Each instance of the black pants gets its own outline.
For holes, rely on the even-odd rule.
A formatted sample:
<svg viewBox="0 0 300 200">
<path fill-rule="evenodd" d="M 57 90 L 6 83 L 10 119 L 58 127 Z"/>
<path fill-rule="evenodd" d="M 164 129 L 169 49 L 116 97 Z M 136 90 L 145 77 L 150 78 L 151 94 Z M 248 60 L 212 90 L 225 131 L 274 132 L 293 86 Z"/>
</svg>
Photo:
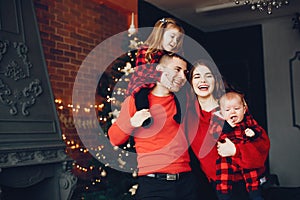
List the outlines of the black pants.
<svg viewBox="0 0 300 200">
<path fill-rule="evenodd" d="M 135 197 L 136 200 L 200 200 L 197 197 L 197 192 L 195 188 L 195 178 L 191 173 L 187 173 L 179 179 L 174 181 L 172 180 L 163 180 L 155 178 L 144 176 L 138 177 L 138 188 Z"/>
</svg>

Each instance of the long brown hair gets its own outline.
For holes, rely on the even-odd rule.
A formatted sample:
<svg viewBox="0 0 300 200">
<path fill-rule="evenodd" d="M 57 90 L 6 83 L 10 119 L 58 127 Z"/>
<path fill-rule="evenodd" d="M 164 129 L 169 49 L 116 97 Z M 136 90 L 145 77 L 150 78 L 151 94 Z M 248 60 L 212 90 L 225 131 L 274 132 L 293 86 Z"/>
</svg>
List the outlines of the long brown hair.
<svg viewBox="0 0 300 200">
<path fill-rule="evenodd" d="M 223 84 L 223 79 L 217 67 L 213 61 L 212 60 L 204 59 L 199 59 L 201 60 L 197 60 L 192 66 L 191 70 L 189 71 L 188 78 L 189 83 L 192 85 L 192 79 L 193 73 L 196 67 L 200 65 L 206 66 L 211 72 L 215 80 L 215 85 L 213 93 L 214 98 L 217 100 L 225 93 L 224 82 Z"/>
<path fill-rule="evenodd" d="M 144 43 L 144 44 L 148 45 L 148 49 L 146 53 L 146 58 L 148 61 L 152 59 L 151 56 L 151 54 L 157 52 L 158 50 L 162 50 L 161 47 L 162 42 L 165 31 L 169 28 L 176 28 L 181 34 L 181 36 L 177 44 L 175 49 L 173 51 L 174 53 L 178 52 L 182 49 L 183 41 L 184 30 L 183 28 L 175 19 L 171 18 L 162 18 L 156 22 L 152 31 L 147 39 Z"/>
</svg>

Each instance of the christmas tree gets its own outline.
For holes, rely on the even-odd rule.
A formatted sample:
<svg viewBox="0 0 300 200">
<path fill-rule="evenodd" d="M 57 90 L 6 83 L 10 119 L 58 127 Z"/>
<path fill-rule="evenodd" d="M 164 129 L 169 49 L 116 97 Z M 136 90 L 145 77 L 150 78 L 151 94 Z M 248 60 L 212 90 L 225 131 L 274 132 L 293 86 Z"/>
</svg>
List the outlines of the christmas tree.
<svg viewBox="0 0 300 200">
<path fill-rule="evenodd" d="M 80 106 L 66 105 L 60 100 L 56 98 L 56 102 L 59 118 L 63 125 L 63 138 L 67 146 L 66 151 L 73 160 L 73 173 L 79 178 L 72 199 L 85 199 L 89 200 L 96 199 L 105 199 L 109 200 L 124 199 L 131 199 L 136 189 L 136 162 L 131 162 L 137 158 L 132 158 L 135 154 L 129 154 L 129 152 L 135 152 L 133 139 L 131 137 L 127 143 L 121 146 L 115 147 L 110 144 L 108 139 L 100 145 L 93 148 L 86 148 L 76 133 L 80 127 L 81 131 L 88 131 L 97 129 L 99 123 L 104 133 L 99 133 L 99 137 L 107 137 L 107 132 L 109 128 L 118 116 L 121 107 L 121 103 L 124 101 L 126 89 L 131 76 L 134 71 L 137 49 L 142 43 L 136 34 L 126 34 L 122 47 L 125 53 L 116 59 L 107 68 L 100 78 L 97 88 L 96 100 L 95 105 L 85 108 L 81 108 Z M 81 118 L 74 120 L 71 113 L 89 112 L 92 109 L 97 109 L 98 121 L 87 118 Z M 109 149 L 110 154 L 108 158 L 106 150 Z M 113 150 L 114 155 L 110 155 Z"/>
</svg>

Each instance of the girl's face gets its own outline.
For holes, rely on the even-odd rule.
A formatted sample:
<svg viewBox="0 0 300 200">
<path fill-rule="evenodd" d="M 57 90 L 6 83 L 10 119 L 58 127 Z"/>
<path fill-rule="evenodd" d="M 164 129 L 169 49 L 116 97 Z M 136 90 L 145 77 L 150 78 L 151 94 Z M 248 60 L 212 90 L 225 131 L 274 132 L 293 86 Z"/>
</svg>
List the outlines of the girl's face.
<svg viewBox="0 0 300 200">
<path fill-rule="evenodd" d="M 204 65 L 199 65 L 195 67 L 195 68 L 192 75 L 192 86 L 196 95 L 199 97 L 206 98 L 213 95 L 213 92 L 215 88 L 215 79 L 210 69 Z"/>
<path fill-rule="evenodd" d="M 176 28 L 167 28 L 164 33 L 163 35 L 162 44 L 162 49 L 167 51 L 171 51 L 176 48 L 177 45 L 179 40 L 181 39 L 181 32 Z"/>
</svg>

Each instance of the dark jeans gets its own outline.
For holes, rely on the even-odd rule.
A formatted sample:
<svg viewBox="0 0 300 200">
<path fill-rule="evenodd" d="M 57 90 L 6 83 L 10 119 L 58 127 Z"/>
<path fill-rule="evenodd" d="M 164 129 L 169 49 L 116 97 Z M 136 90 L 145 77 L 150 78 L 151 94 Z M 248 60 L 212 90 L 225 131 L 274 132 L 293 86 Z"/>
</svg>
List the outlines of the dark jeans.
<svg viewBox="0 0 300 200">
<path fill-rule="evenodd" d="M 197 196 L 197 192 L 195 186 L 195 178 L 191 173 L 187 173 L 179 179 L 174 181 L 170 180 L 163 180 L 155 178 L 144 176 L 138 177 L 138 188 L 135 197 L 136 200 L 198 200 Z"/>
</svg>

